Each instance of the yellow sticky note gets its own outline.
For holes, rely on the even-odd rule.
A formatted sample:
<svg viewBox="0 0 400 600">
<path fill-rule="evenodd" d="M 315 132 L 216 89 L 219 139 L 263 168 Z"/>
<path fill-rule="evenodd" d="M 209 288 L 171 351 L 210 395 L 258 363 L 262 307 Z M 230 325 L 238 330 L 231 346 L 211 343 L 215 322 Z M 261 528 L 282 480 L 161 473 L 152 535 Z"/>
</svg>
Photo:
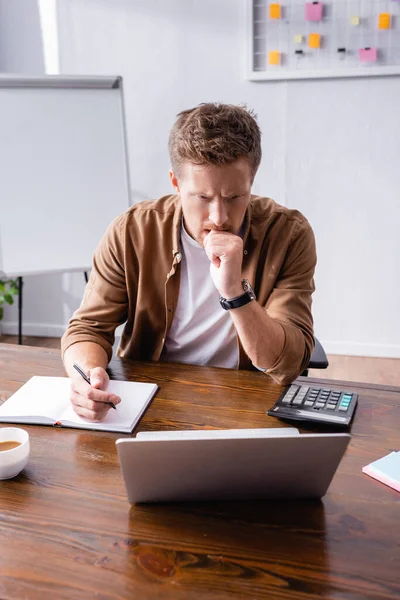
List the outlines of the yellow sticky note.
<svg viewBox="0 0 400 600">
<path fill-rule="evenodd" d="M 271 19 L 280 19 L 281 17 L 281 6 L 279 3 L 269 4 L 269 14 Z"/>
<path fill-rule="evenodd" d="M 309 48 L 311 48 L 315 49 L 320 48 L 321 42 L 321 38 L 320 34 L 313 33 L 308 35 L 308 44 Z"/>
<path fill-rule="evenodd" d="M 391 15 L 388 13 L 380 13 L 378 19 L 378 28 L 381 29 L 389 29 L 390 27 Z"/>
<path fill-rule="evenodd" d="M 358 16 L 352 16 L 350 22 L 351 20 L 351 25 L 356 26 L 358 26 L 360 23 L 360 17 Z"/>
<path fill-rule="evenodd" d="M 268 64 L 271 65 L 279 65 L 280 63 L 280 52 L 276 51 L 270 51 L 268 55 Z"/>
<path fill-rule="evenodd" d="M 299 34 L 296 34 L 294 37 L 294 43 L 301 44 L 303 41 L 303 36 Z"/>
</svg>

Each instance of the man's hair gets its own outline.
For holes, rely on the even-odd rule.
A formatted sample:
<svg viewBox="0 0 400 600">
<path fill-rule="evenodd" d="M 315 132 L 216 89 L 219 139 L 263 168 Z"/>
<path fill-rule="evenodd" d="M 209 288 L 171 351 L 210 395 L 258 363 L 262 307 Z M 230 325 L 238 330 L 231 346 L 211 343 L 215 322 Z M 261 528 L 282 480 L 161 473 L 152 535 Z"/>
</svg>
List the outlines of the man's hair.
<svg viewBox="0 0 400 600">
<path fill-rule="evenodd" d="M 179 113 L 170 133 L 168 146 L 172 168 L 176 174 L 181 174 L 182 166 L 185 162 L 201 165 L 223 165 L 232 163 L 242 157 L 247 157 L 254 177 L 261 161 L 261 132 L 256 120 L 256 114 L 245 106 L 240 106 L 216 103 L 204 103 L 192 109 L 185 110 Z"/>
</svg>

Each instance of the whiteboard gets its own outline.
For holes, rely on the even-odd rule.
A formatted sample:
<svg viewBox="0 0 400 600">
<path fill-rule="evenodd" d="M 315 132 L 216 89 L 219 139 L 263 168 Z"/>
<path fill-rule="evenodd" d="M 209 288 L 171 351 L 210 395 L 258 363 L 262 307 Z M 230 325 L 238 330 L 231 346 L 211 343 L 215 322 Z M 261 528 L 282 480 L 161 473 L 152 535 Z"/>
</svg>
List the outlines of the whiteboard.
<svg viewBox="0 0 400 600">
<path fill-rule="evenodd" d="M 109 223 L 119 214 L 129 207 L 129 179 L 123 102 L 122 81 L 119 77 L 8 77 L 0 77 L 0 271 L 10 277 L 65 271 L 86 270 L 90 268 L 94 251 Z"/>
</svg>

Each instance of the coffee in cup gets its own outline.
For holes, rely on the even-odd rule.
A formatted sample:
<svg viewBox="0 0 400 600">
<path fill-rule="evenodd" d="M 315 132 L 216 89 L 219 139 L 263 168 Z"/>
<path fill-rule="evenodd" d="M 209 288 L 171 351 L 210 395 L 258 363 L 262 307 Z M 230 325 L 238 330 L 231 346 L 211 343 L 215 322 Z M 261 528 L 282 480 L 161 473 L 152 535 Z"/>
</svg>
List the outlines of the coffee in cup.
<svg viewBox="0 0 400 600">
<path fill-rule="evenodd" d="M 17 441 L 3 441 L 5 442 L 0 442 L 0 452 L 5 451 L 7 451 L 15 448 L 21 445 L 21 442 Z"/>
</svg>

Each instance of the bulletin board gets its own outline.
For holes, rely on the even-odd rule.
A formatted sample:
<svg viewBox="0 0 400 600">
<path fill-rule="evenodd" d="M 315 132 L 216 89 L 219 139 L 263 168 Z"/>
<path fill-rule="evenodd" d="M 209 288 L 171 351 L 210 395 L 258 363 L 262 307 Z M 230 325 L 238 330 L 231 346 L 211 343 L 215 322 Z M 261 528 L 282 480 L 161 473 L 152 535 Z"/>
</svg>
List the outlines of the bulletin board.
<svg viewBox="0 0 400 600">
<path fill-rule="evenodd" d="M 400 74 L 400 0 L 332 0 L 328 2 L 308 2 L 304 0 L 284 0 L 280 2 L 268 0 L 248 0 L 249 40 L 249 80 L 260 80 L 298 79 L 390 75 Z"/>
</svg>

